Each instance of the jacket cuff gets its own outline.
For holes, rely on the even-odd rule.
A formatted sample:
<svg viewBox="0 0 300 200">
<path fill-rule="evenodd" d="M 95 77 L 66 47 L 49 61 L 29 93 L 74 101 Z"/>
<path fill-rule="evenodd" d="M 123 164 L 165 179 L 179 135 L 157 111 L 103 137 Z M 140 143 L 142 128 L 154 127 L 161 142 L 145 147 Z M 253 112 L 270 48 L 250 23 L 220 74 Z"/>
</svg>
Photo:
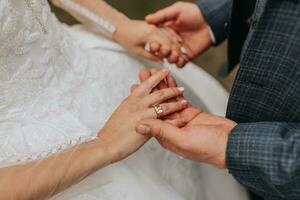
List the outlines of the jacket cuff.
<svg viewBox="0 0 300 200">
<path fill-rule="evenodd" d="M 252 162 L 255 162 L 255 158 L 256 153 L 254 153 L 259 151 L 259 147 L 257 144 L 257 139 L 254 135 L 250 134 L 251 132 L 251 124 L 238 124 L 232 131 L 229 136 L 227 147 L 226 158 L 227 166 L 229 173 L 233 175 L 235 179 L 236 179 L 243 185 L 249 189 L 256 193 L 261 193 L 260 189 L 261 187 L 260 183 L 262 182 L 257 175 L 257 171 L 253 170 L 252 167 L 253 166 Z"/>
<path fill-rule="evenodd" d="M 231 14 L 232 4 L 232 0 L 198 0 L 197 4 L 199 7 L 206 21 L 210 27 L 212 31 L 213 35 L 215 39 L 215 44 L 217 45 L 224 41 L 226 39 L 227 35 L 227 34 L 226 30 L 229 25 L 230 16 Z"/>
<path fill-rule="evenodd" d="M 267 199 L 277 199 L 281 195 L 272 180 L 280 175 L 282 171 L 278 169 L 280 160 L 280 153 L 284 154 L 280 148 L 281 140 L 278 133 L 288 132 L 288 128 L 279 123 L 263 122 L 259 122 L 257 123 L 242 123 L 237 125 L 230 134 L 227 146 L 226 159 L 228 169 L 230 174 L 232 174 L 234 178 L 248 189 L 259 195 L 264 197 Z"/>
</svg>

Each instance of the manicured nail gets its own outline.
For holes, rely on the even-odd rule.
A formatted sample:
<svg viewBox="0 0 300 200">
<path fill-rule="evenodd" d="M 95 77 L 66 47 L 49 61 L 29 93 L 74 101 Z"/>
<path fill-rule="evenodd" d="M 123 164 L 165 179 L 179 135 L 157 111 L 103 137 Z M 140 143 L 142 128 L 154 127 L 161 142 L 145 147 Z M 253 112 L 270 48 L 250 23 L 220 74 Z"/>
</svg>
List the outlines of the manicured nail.
<svg viewBox="0 0 300 200">
<path fill-rule="evenodd" d="M 181 93 L 182 92 L 185 90 L 184 87 L 178 87 L 178 89 Z"/>
<path fill-rule="evenodd" d="M 150 44 L 148 43 L 146 43 L 144 49 L 149 52 L 151 51 L 150 48 Z"/>
<path fill-rule="evenodd" d="M 150 127 L 149 127 L 145 125 L 142 124 L 138 125 L 136 129 L 137 133 L 144 135 L 149 135 L 151 131 Z"/>
<path fill-rule="evenodd" d="M 183 47 L 180 48 L 181 53 L 186 54 L 188 53 L 187 49 Z"/>
<path fill-rule="evenodd" d="M 182 100 L 181 102 L 184 106 L 188 105 L 188 101 L 186 100 Z"/>
</svg>

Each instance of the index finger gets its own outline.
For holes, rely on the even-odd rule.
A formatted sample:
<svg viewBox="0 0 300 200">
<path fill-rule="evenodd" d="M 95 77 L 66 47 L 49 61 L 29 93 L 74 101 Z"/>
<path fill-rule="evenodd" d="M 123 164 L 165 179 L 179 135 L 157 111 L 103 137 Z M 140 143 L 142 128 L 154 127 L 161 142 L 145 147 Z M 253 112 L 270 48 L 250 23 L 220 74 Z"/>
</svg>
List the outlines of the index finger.
<svg viewBox="0 0 300 200">
<path fill-rule="evenodd" d="M 164 79 L 165 79 L 168 74 L 169 74 L 169 70 L 167 69 L 163 69 L 152 76 L 146 80 L 141 84 L 139 88 L 136 89 L 135 94 L 139 96 L 141 95 L 143 96 L 149 94 L 152 90 L 155 87 Z"/>
<path fill-rule="evenodd" d="M 139 76 L 140 82 L 144 82 L 146 80 L 150 77 L 151 77 L 151 74 L 149 69 L 143 69 L 139 72 Z"/>
<path fill-rule="evenodd" d="M 175 78 L 170 74 L 168 74 L 166 81 L 167 79 L 167 85 L 170 87 L 177 87 L 177 82 Z"/>
</svg>

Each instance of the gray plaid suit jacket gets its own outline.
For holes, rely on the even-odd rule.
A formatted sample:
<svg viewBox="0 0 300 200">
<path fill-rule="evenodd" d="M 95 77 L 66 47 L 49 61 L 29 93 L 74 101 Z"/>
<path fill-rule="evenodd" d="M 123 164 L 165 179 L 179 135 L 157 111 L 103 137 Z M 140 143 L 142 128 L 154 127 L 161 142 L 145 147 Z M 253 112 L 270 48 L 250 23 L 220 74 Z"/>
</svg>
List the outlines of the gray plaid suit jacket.
<svg viewBox="0 0 300 200">
<path fill-rule="evenodd" d="M 240 62 L 240 67 L 232 89 L 228 105 L 227 117 L 239 123 L 230 135 L 227 150 L 227 164 L 231 174 L 244 186 L 267 199 L 273 200 L 277 199 L 300 200 L 300 0 L 257 0 L 255 9 L 252 15 L 251 26 L 243 47 Z M 213 31 L 218 43 L 222 42 L 228 35 L 224 29 L 224 24 L 230 21 L 232 0 L 200 0 L 198 4 Z"/>
</svg>

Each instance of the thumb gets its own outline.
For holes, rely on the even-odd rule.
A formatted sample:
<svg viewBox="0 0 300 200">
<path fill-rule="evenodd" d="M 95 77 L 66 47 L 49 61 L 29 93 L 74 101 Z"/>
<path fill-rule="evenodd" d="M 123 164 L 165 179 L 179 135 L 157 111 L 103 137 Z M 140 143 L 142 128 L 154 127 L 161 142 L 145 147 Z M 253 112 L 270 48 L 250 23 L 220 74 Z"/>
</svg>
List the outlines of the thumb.
<svg viewBox="0 0 300 200">
<path fill-rule="evenodd" d="M 156 138 L 159 142 L 172 144 L 172 146 L 180 146 L 180 144 L 183 140 L 183 135 L 180 129 L 173 125 L 164 121 L 156 119 L 146 119 L 148 120 L 143 120 L 138 123 L 136 127 L 136 131 L 140 134 L 149 136 L 150 135 Z"/>
<path fill-rule="evenodd" d="M 160 10 L 153 14 L 148 15 L 145 19 L 148 23 L 157 25 L 168 21 L 176 19 L 179 13 L 180 9 L 179 10 L 175 3 L 174 5 L 171 6 L 164 9 Z"/>
</svg>

